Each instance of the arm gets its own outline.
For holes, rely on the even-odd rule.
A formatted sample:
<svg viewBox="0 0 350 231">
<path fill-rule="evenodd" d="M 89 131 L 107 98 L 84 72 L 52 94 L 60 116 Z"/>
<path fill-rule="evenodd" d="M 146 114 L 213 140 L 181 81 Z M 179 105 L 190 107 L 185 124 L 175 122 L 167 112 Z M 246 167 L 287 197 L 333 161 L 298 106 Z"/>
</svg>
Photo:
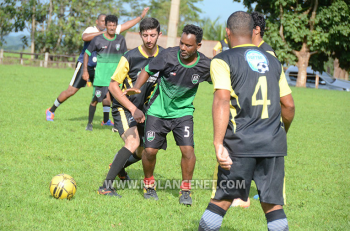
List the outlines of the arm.
<svg viewBox="0 0 350 231">
<path fill-rule="evenodd" d="M 230 91 L 223 89 L 217 89 L 214 94 L 214 97 L 212 109 L 212 113 L 214 129 L 214 145 L 218 162 L 223 169 L 229 170 L 231 166 L 232 162 L 226 149 L 223 145 L 223 142 L 229 121 L 230 109 Z"/>
<path fill-rule="evenodd" d="M 88 33 L 84 33 L 82 36 L 82 40 L 86 42 L 89 42 L 90 41 L 95 37 L 104 33 L 106 31 L 99 31 L 101 32 Z"/>
<path fill-rule="evenodd" d="M 145 7 L 143 11 L 140 16 L 139 16 L 134 19 L 128 21 L 122 24 L 121 27 L 120 33 L 124 31 L 129 29 L 134 26 L 144 18 L 147 13 L 149 9 L 149 7 Z"/>
<path fill-rule="evenodd" d="M 287 133 L 292 122 L 295 114 L 295 107 L 293 98 L 291 94 L 289 94 L 280 98 L 281 108 L 281 112 L 282 118 L 285 128 L 286 133 Z"/>
<path fill-rule="evenodd" d="M 149 74 L 149 73 L 144 70 L 146 69 L 143 69 L 138 77 L 136 82 L 133 88 L 130 88 L 124 91 L 124 94 L 132 95 L 141 93 L 140 89 L 143 85 L 148 79 L 150 75 Z"/>
<path fill-rule="evenodd" d="M 137 108 L 123 93 L 119 87 L 119 83 L 116 81 L 112 79 L 110 84 L 109 86 L 109 90 L 117 101 L 121 104 L 132 113 L 133 118 L 134 116 L 135 121 L 139 123 L 143 123 L 145 119 L 145 117 L 142 111 Z"/>
<path fill-rule="evenodd" d="M 85 51 L 84 55 L 83 64 L 83 71 L 82 78 L 86 81 L 88 81 L 89 77 L 88 68 L 87 70 L 89 56 Z"/>
</svg>

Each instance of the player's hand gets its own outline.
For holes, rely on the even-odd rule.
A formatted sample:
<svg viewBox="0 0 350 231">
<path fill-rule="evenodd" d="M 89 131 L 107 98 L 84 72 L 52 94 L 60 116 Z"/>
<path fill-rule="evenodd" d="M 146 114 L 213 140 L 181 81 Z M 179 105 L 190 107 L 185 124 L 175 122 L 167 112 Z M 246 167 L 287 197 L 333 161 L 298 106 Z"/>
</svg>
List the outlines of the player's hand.
<svg viewBox="0 0 350 231">
<path fill-rule="evenodd" d="M 149 7 L 148 7 L 144 8 L 144 9 L 141 14 L 141 19 L 143 19 L 146 15 L 149 10 Z"/>
<path fill-rule="evenodd" d="M 139 123 L 143 123 L 145 121 L 145 117 L 143 112 L 137 108 L 136 109 L 136 110 L 132 112 L 132 115 L 136 122 Z"/>
<path fill-rule="evenodd" d="M 220 167 L 226 170 L 230 170 L 232 163 L 232 161 L 226 148 L 221 144 L 216 146 L 215 147 L 216 155 L 218 163 L 219 163 Z"/>
<path fill-rule="evenodd" d="M 139 94 L 141 93 L 141 90 L 140 89 L 132 88 L 128 88 L 130 89 L 126 89 L 123 93 L 125 95 L 130 95 L 128 96 L 132 95 Z"/>
<path fill-rule="evenodd" d="M 89 77 L 89 73 L 86 71 L 87 72 L 83 72 L 82 77 L 85 81 L 88 81 Z"/>
</svg>

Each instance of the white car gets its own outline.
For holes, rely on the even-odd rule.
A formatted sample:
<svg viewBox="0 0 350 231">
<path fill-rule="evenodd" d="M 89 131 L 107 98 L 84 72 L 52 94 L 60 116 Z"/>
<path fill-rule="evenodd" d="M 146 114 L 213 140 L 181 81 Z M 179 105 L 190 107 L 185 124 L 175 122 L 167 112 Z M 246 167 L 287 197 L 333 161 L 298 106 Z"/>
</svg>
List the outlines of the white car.
<svg viewBox="0 0 350 231">
<path fill-rule="evenodd" d="M 306 87 L 309 88 L 315 88 L 316 73 L 319 77 L 319 84 L 318 88 L 321 89 L 335 90 L 346 91 L 350 91 L 350 81 L 343 80 L 337 79 L 332 76 L 326 72 L 321 73 L 316 71 L 312 71 L 311 67 L 307 67 L 307 74 Z M 290 66 L 285 72 L 285 75 L 289 86 L 296 86 L 296 82 L 298 74 L 298 67 L 294 66 Z"/>
</svg>

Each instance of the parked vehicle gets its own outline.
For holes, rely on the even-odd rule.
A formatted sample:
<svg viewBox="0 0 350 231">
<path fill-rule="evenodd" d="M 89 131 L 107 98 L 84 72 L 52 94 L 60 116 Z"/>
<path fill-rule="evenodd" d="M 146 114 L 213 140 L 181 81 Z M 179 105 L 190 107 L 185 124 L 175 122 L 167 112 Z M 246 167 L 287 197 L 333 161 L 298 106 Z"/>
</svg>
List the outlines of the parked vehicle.
<svg viewBox="0 0 350 231">
<path fill-rule="evenodd" d="M 312 70 L 311 67 L 307 67 L 307 74 L 306 87 L 311 88 L 315 88 L 316 79 L 316 75 L 320 76 L 319 77 L 319 84 L 318 88 L 321 89 L 335 90 L 346 91 L 350 91 L 350 81 L 343 80 L 337 79 L 330 75 L 329 73 L 325 72 L 322 73 L 315 71 Z M 285 72 L 285 75 L 289 86 L 295 86 L 298 74 L 298 67 L 294 66 L 290 66 Z"/>
</svg>

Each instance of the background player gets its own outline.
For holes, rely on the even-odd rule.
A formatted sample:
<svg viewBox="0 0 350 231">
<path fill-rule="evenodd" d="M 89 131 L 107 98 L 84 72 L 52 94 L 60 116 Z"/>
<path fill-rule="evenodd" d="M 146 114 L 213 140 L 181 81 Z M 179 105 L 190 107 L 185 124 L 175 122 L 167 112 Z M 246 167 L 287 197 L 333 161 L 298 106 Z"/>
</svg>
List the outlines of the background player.
<svg viewBox="0 0 350 231">
<path fill-rule="evenodd" d="M 128 97 L 121 91 L 126 89 L 131 88 L 136 81 L 141 70 L 155 57 L 164 49 L 157 45 L 157 41 L 161 34 L 159 21 L 153 18 L 145 18 L 140 24 L 140 34 L 143 44 L 136 48 L 125 53 L 121 59 L 112 77 L 109 89 L 114 97 L 112 114 L 115 122 L 114 126 L 118 131 L 125 144 L 118 152 L 115 156 L 103 186 L 99 188 L 98 193 L 104 195 L 121 197 L 112 187 L 112 183 L 125 164 L 125 168 L 141 159 L 141 154 L 143 149 L 140 145 L 140 138 L 143 138 L 144 128 L 143 123 L 139 124 L 136 122 L 144 122 L 138 118 L 144 118 L 144 113 L 140 110 L 147 110 L 145 104 L 154 88 L 158 75 L 150 77 L 148 82 L 142 88 L 142 94 L 132 96 Z M 124 169 L 118 176 L 121 180 L 129 179 Z M 122 90 L 118 86 L 123 83 Z"/>
<path fill-rule="evenodd" d="M 233 199 L 237 198 L 248 199 L 251 181 L 253 177 L 258 189 L 261 205 L 266 217 L 269 230 L 288 230 L 288 222 L 282 206 L 283 205 L 284 157 L 287 153 L 286 133 L 290 126 L 294 116 L 294 104 L 290 89 L 285 78 L 282 66 L 275 57 L 252 44 L 252 31 L 254 23 L 252 18 L 248 13 L 240 11 L 234 13 L 228 18 L 226 31 L 229 44 L 233 48 L 216 56 L 211 63 L 211 75 L 215 89 L 213 105 L 214 142 L 217 159 L 220 165 L 218 169 L 218 182 L 215 197 L 211 200 L 200 221 L 199 230 L 219 230 L 221 226 L 224 215 L 231 205 Z M 267 68 L 262 69 L 256 68 L 259 63 L 267 64 Z M 237 181 L 242 183 L 244 187 L 238 187 Z M 232 182 L 236 184 L 232 188 Z"/>
<path fill-rule="evenodd" d="M 149 76 L 159 72 L 159 77 L 158 84 L 150 100 L 150 107 L 147 112 L 147 118 L 145 122 L 145 152 L 142 156 L 143 167 L 145 176 L 144 181 L 145 185 L 144 196 L 147 200 L 151 198 L 158 200 L 158 197 L 156 193 L 153 174 L 156 162 L 156 155 L 159 149 L 166 149 L 166 135 L 172 130 L 177 145 L 179 146 L 182 154 L 181 164 L 182 174 L 182 181 L 179 201 L 180 204 L 191 205 L 192 201 L 190 189 L 191 189 L 190 181 L 192 178 L 196 160 L 194 152 L 193 129 L 193 114 L 194 110 L 193 101 L 199 85 L 202 81 L 211 81 L 209 71 L 210 60 L 201 53 L 197 51 L 201 46 L 201 42 L 203 34 L 202 29 L 194 25 L 185 25 L 180 41 L 180 46 L 169 48 L 163 51 L 147 65 L 140 75 L 133 89 L 126 90 L 130 94 L 140 92 L 140 88 L 147 80 Z"/>
<path fill-rule="evenodd" d="M 213 56 L 215 56 L 215 55 L 220 53 L 221 52 L 229 49 L 228 42 L 227 44 L 227 40 L 226 38 L 223 40 L 219 41 L 213 49 Z"/>
<path fill-rule="evenodd" d="M 65 91 L 62 91 L 55 101 L 51 108 L 46 109 L 46 121 L 53 121 L 56 109 L 65 101 L 70 97 L 74 95 L 80 88 L 86 86 L 86 81 L 82 79 L 82 66 L 84 54 L 86 49 L 89 45 L 92 39 L 97 36 L 103 34 L 106 27 L 105 24 L 105 14 L 100 14 L 96 20 L 96 25 L 93 27 L 89 27 L 83 32 L 82 37 L 83 42 L 84 40 L 84 45 L 81 53 L 76 64 L 76 68 L 74 74 L 68 87 Z M 116 35 L 132 27 L 142 20 L 148 12 L 149 8 L 148 7 L 143 10 L 142 14 L 134 19 L 117 26 L 116 31 Z M 93 82 L 94 77 L 97 58 L 95 52 L 89 57 L 88 64 L 88 70 L 91 82 Z M 109 118 L 109 111 L 104 113 L 105 117 L 107 113 Z M 105 111 L 111 106 L 109 104 Z M 101 124 L 104 125 L 103 121 Z"/>
<path fill-rule="evenodd" d="M 94 88 L 92 101 L 89 107 L 89 117 L 87 126 L 85 130 L 92 131 L 92 123 L 96 108 L 97 103 L 103 101 L 104 107 L 109 106 L 111 103 L 108 88 L 110 82 L 110 78 L 117 66 L 121 57 L 127 50 L 126 43 L 124 37 L 115 33 L 118 22 L 118 18 L 113 15 L 108 15 L 105 19 L 105 24 L 107 29 L 105 33 L 97 36 L 92 40 L 90 44 L 86 50 L 84 55 L 83 72 L 82 78 L 87 81 L 89 79 L 89 75 L 87 67 L 87 63 L 89 58 L 93 52 L 96 52 L 98 60 L 95 77 L 93 84 Z"/>
</svg>

